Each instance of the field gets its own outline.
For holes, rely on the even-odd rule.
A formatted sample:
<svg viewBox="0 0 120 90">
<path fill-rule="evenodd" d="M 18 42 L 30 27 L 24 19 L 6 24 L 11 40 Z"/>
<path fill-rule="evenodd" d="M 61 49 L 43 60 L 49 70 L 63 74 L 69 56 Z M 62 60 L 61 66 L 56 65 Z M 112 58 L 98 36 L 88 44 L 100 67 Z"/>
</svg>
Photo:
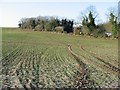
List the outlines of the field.
<svg viewBox="0 0 120 90">
<path fill-rule="evenodd" d="M 30 89 L 39 88 L 70 88 L 99 87 L 105 87 L 103 88 L 110 87 L 117 87 L 118 83 L 118 71 L 120 70 L 118 66 L 118 43 L 117 39 L 116 39 L 95 38 L 91 37 L 74 35 L 67 34 L 63 34 L 51 32 L 42 32 L 16 29 L 4 28 L 2 30 L 2 64 L 3 68 L 2 72 L 3 76 L 2 84 L 3 88 L 32 88 Z"/>
</svg>

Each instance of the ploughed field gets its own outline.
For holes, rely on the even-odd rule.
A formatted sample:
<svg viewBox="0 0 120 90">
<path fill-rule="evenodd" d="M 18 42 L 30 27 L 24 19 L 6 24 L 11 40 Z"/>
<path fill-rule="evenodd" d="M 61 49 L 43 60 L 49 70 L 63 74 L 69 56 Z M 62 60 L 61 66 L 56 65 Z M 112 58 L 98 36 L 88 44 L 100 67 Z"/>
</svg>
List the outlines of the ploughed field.
<svg viewBox="0 0 120 90">
<path fill-rule="evenodd" d="M 38 88 L 72 88 L 103 87 L 117 87 L 118 83 L 118 71 L 120 70 L 118 66 L 118 44 L 117 40 L 101 38 L 97 38 L 82 36 L 78 36 L 66 34 L 62 34 L 51 32 L 41 32 L 33 31 L 8 28 L 3 28 L 2 31 L 2 76 L 3 74 L 2 80 L 2 84 L 3 88 L 22 88 L 26 89 L 27 88 L 31 89 Z"/>
</svg>

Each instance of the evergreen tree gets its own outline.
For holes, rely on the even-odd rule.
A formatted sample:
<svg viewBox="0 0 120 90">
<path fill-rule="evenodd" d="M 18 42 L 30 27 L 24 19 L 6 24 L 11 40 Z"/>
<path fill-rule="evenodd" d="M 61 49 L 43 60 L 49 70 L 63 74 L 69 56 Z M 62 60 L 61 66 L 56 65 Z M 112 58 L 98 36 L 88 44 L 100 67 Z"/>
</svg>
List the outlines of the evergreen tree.
<svg viewBox="0 0 120 90">
<path fill-rule="evenodd" d="M 92 32 L 92 30 L 93 32 L 96 27 L 95 21 L 95 17 L 94 19 L 92 12 L 90 11 L 88 15 L 88 18 L 87 16 L 83 17 L 82 24 L 83 26 L 87 27 L 88 31 L 89 29 L 88 33 L 91 34 Z"/>
<path fill-rule="evenodd" d="M 117 17 L 112 13 L 110 13 L 110 17 L 109 20 L 112 25 L 112 33 L 114 37 L 116 37 L 118 33 L 118 29 L 117 25 L 118 27 L 117 21 Z"/>
</svg>

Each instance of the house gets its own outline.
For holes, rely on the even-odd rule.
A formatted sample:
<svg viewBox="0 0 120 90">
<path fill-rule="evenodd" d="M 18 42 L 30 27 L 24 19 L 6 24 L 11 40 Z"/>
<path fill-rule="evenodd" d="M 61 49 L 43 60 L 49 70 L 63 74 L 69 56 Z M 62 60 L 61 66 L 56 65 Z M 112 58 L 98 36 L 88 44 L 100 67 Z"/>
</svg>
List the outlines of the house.
<svg viewBox="0 0 120 90">
<path fill-rule="evenodd" d="M 73 34 L 78 35 L 80 35 L 82 32 L 81 25 L 79 24 L 74 24 L 73 27 Z"/>
<path fill-rule="evenodd" d="M 76 35 L 80 35 L 81 33 L 81 28 L 79 27 L 74 27 L 73 33 Z"/>
</svg>

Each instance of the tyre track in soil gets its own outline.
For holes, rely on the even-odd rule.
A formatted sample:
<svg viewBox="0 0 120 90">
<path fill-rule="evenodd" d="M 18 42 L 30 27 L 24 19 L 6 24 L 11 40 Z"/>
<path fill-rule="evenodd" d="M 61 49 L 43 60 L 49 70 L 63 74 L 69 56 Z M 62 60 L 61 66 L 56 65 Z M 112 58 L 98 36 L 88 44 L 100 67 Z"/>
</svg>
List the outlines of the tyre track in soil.
<svg viewBox="0 0 120 90">
<path fill-rule="evenodd" d="M 71 45 L 68 45 L 68 49 L 70 53 L 76 61 L 78 63 L 81 74 L 81 76 L 78 75 L 78 77 L 77 79 L 74 80 L 76 80 L 81 83 L 78 84 L 77 82 L 78 87 L 77 85 L 78 88 L 76 89 L 84 88 L 88 88 L 92 87 L 90 88 L 95 87 L 94 83 L 95 85 L 95 81 L 93 80 L 87 80 L 90 79 L 89 70 L 88 71 L 87 66 L 77 54 L 72 51 Z M 82 77 L 82 79 L 78 80 L 80 79 L 78 79 L 80 77 Z M 79 84 L 82 83 L 82 86 Z M 97 83 L 96 82 L 96 84 L 97 84 Z M 79 85 L 80 85 L 80 86 L 79 87 Z"/>
<path fill-rule="evenodd" d="M 84 48 L 83 47 L 82 45 L 80 48 L 91 55 L 98 60 L 104 63 L 106 65 L 102 65 L 103 67 L 108 68 L 110 68 L 108 69 L 118 75 L 119 72 L 120 74 L 120 69 L 107 62 L 104 62 L 106 61 L 102 58 L 98 56 L 96 56 L 96 54 L 94 52 L 88 51 Z"/>
</svg>

